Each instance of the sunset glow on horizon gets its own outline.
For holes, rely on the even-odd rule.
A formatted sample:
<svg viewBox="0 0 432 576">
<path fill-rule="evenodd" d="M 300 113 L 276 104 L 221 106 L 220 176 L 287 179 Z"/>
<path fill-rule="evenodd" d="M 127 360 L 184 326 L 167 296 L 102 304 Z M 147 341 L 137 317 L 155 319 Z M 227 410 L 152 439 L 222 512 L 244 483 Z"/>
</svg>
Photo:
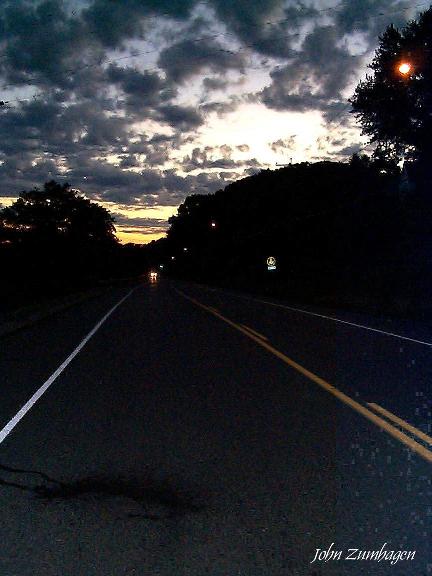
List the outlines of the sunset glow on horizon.
<svg viewBox="0 0 432 576">
<path fill-rule="evenodd" d="M 4 55 L 0 72 L 3 84 L 0 129 L 3 133 L 0 155 L 0 196 L 13 197 L 53 179 L 83 192 L 91 200 L 110 205 L 121 241 L 145 242 L 165 234 L 167 219 L 189 194 L 208 194 L 246 176 L 292 162 L 328 160 L 346 161 L 357 151 L 371 150 L 350 112 L 349 100 L 359 79 L 364 77 L 381 33 L 391 20 L 398 27 L 417 14 L 421 8 L 392 2 L 385 8 L 368 4 L 359 20 L 354 3 L 335 3 L 332 7 L 322 0 L 313 0 L 306 6 L 282 0 L 272 2 L 250 1 L 246 14 L 240 2 L 186 0 L 178 5 L 163 1 L 149 6 L 141 2 L 105 3 L 100 0 L 53 0 L 51 13 L 46 0 L 16 1 L 17 13 L 0 5 L 0 15 L 4 30 Z M 21 26 L 17 15 L 22 7 L 32 28 Z M 409 75 L 411 64 L 402 61 L 399 73 Z"/>
</svg>

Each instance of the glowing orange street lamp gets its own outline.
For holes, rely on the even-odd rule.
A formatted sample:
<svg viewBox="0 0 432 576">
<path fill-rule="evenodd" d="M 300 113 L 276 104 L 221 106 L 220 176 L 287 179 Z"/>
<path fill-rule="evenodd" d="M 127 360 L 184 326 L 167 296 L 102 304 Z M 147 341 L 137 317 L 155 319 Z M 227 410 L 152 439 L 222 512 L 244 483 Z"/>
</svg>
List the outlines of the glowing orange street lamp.
<svg viewBox="0 0 432 576">
<path fill-rule="evenodd" d="M 405 76 L 409 74 L 410 73 L 412 69 L 412 65 L 408 62 L 403 62 L 399 64 L 398 69 L 399 73 Z"/>
</svg>

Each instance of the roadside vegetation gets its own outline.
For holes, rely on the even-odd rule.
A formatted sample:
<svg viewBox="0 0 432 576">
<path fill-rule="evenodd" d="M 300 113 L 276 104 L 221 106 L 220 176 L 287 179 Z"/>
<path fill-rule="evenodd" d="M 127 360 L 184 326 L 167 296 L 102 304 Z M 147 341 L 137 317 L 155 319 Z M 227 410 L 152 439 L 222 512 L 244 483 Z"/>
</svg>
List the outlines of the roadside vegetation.
<svg viewBox="0 0 432 576">
<path fill-rule="evenodd" d="M 359 83 L 351 100 L 352 112 L 375 148 L 372 157 L 355 153 L 348 162 L 304 162 L 276 170 L 266 170 L 235 182 L 213 194 L 195 194 L 187 197 L 170 220 L 167 237 L 144 246 L 131 245 L 121 246 L 116 238 L 114 220 L 104 208 L 82 196 L 68 185 L 49 182 L 41 189 L 23 192 L 13 205 L 0 211 L 0 256 L 4 274 L 0 291 L 1 305 L 6 306 L 79 289 L 117 278 L 136 276 L 154 270 L 178 277 L 252 290 L 264 291 L 300 301 L 339 305 L 352 305 L 370 309 L 410 312 L 428 309 L 432 282 L 432 162 L 432 7 L 401 30 L 389 26 L 381 38 L 367 77 Z M 267 259 L 275 257 L 276 266 L 268 270 Z"/>
<path fill-rule="evenodd" d="M 432 7 L 400 30 L 390 25 L 380 38 L 379 46 L 369 67 L 372 73 L 359 83 L 351 100 L 352 112 L 376 149 L 371 157 L 354 154 L 348 163 L 334 162 L 301 163 L 274 171 L 265 171 L 236 182 L 212 195 L 196 195 L 188 197 L 171 220 L 167 238 L 149 245 L 148 252 L 153 265 L 162 264 L 167 271 L 178 276 L 266 291 L 304 301 L 340 305 L 348 304 L 370 309 L 406 312 L 421 311 L 430 307 L 430 288 L 432 284 L 432 167 Z M 270 255 L 276 257 L 276 270 L 267 270 L 266 260 Z"/>
<path fill-rule="evenodd" d="M 0 288 L 0 310 L 18 307 L 89 288 L 123 277 L 134 276 L 144 268 L 142 248 L 131 245 L 121 246 L 116 237 L 114 221 L 109 212 L 96 203 L 87 199 L 67 184 L 62 185 L 50 180 L 41 188 L 22 192 L 17 200 L 10 206 L 0 210 L 0 257 L 3 273 Z"/>
</svg>

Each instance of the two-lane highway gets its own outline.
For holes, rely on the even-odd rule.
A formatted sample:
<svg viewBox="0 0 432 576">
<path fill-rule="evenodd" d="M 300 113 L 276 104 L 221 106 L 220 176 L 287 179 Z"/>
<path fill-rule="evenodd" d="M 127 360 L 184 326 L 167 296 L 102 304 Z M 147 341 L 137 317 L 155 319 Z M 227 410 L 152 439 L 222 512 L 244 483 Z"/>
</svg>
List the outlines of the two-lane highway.
<svg viewBox="0 0 432 576">
<path fill-rule="evenodd" d="M 195 575 L 230 576 L 355 574 L 421 576 L 432 573 L 431 524 L 432 517 L 430 395 L 432 341 L 411 334 L 399 334 L 373 323 L 342 322 L 320 315 L 190 284 L 164 281 L 130 290 L 118 289 L 98 300 L 91 300 L 1 340 L 2 402 L 0 408 L 0 503 L 2 512 L 0 574 L 7 576 L 47 575 Z M 349 549 L 367 552 L 385 550 L 388 559 L 346 559 Z M 391 550 L 411 552 L 392 564 L 389 556 Z M 331 547 L 341 555 L 321 553 Z"/>
</svg>

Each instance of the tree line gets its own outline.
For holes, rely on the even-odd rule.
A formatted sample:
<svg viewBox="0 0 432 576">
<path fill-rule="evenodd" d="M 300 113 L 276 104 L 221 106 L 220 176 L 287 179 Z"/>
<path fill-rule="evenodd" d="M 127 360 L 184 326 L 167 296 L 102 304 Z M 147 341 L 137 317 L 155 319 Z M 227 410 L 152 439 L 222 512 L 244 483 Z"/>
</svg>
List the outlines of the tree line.
<svg viewBox="0 0 432 576">
<path fill-rule="evenodd" d="M 372 156 L 354 154 L 349 162 L 304 162 L 276 170 L 264 170 L 255 175 L 237 181 L 213 194 L 195 194 L 187 197 L 170 220 L 167 237 L 143 247 L 120 246 L 115 234 L 114 220 L 104 208 L 90 201 L 67 185 L 49 182 L 42 188 L 22 193 L 13 205 L 0 211 L 0 256 L 5 279 L 0 288 L 0 301 L 4 303 L 36 294 L 66 290 L 108 278 L 135 275 L 153 269 L 185 278 L 270 291 L 304 300 L 340 303 L 344 300 L 374 303 L 380 308 L 388 306 L 428 306 L 432 272 L 430 257 L 432 246 L 432 161 L 432 12 L 431 8 L 399 30 L 390 25 L 379 39 L 379 46 L 369 67 L 372 71 L 357 87 L 351 100 L 352 112 L 376 149 Z M 269 256 L 276 258 L 276 268 L 269 271 L 266 262 Z"/>
<path fill-rule="evenodd" d="M 121 246 L 116 237 L 114 220 L 107 210 L 95 202 L 91 201 L 69 185 L 50 181 L 40 188 L 22 192 L 13 204 L 0 210 L 0 259 L 3 272 L 3 280 L 0 286 L 0 308 L 6 308 L 96 285 L 101 281 L 139 274 L 145 268 L 143 250 L 133 245 Z"/>
<path fill-rule="evenodd" d="M 147 250 L 155 266 L 158 259 L 169 272 L 180 276 L 267 289 L 307 300 L 374 302 L 378 308 L 393 307 L 404 309 L 428 306 L 432 272 L 430 257 L 432 246 L 432 198 L 430 194 L 432 179 L 432 7 L 401 29 L 389 25 L 382 35 L 368 74 L 358 85 L 350 101 L 353 113 L 375 149 L 371 157 L 354 155 L 349 162 L 305 162 L 274 171 L 266 171 L 234 183 L 212 195 L 193 195 L 186 199 L 170 222 L 167 238 L 150 245 Z M 277 258 L 276 270 L 267 271 L 266 258 L 271 255 Z"/>
</svg>

